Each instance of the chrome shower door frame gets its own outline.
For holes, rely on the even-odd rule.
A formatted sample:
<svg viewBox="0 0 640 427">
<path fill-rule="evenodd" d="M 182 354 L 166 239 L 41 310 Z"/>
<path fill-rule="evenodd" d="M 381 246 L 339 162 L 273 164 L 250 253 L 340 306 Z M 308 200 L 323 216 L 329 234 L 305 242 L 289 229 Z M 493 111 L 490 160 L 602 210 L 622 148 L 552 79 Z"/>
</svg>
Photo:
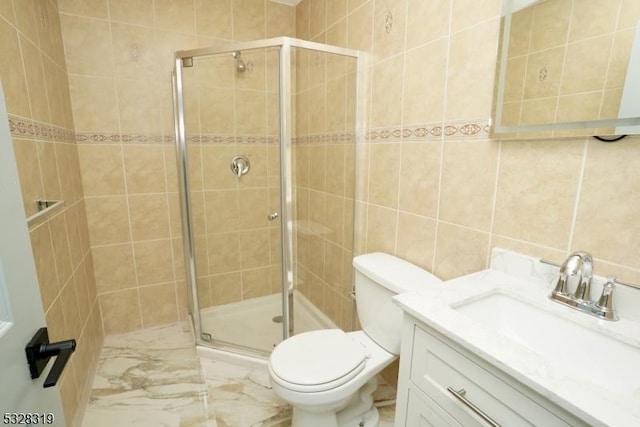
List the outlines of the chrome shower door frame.
<svg viewBox="0 0 640 427">
<path fill-rule="evenodd" d="M 293 227 L 292 126 L 291 83 L 291 48 L 300 48 L 356 58 L 358 62 L 357 72 L 358 76 L 357 98 L 361 98 L 363 89 L 360 75 L 363 70 L 362 63 L 363 53 L 359 51 L 286 37 L 267 39 L 247 42 L 231 43 L 222 46 L 181 51 L 175 53 L 175 64 L 173 74 L 173 86 L 175 131 L 181 208 L 186 280 L 190 305 L 189 310 L 192 317 L 195 336 L 197 345 L 211 346 L 210 340 L 203 339 L 197 289 L 197 280 L 188 166 L 182 66 L 192 66 L 194 57 L 213 55 L 262 48 L 279 48 L 279 124 L 280 190 L 281 247 L 283 339 L 288 338 L 293 332 L 293 302 L 294 280 Z M 365 108 L 360 105 L 356 114 L 356 127 L 357 141 L 364 133 L 363 120 Z M 247 353 L 247 349 L 229 344 L 220 346 L 216 342 L 216 346 L 233 352 Z"/>
</svg>

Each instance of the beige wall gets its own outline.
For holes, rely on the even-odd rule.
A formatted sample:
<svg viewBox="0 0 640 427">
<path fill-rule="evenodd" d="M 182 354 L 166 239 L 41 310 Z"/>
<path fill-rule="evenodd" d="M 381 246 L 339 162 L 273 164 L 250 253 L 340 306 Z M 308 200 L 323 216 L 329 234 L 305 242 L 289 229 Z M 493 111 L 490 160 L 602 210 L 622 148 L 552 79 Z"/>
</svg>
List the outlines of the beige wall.
<svg viewBox="0 0 640 427">
<path fill-rule="evenodd" d="M 222 41 L 259 39 L 276 35 L 290 35 L 295 15 L 290 7 L 264 0 L 204 1 L 151 1 L 98 0 L 90 3 L 60 0 L 61 21 L 74 117 L 79 143 L 79 152 L 97 286 L 106 333 L 122 332 L 152 325 L 171 322 L 186 316 L 186 297 L 174 148 L 171 139 L 173 135 L 172 99 L 170 78 L 174 51 L 213 45 Z M 204 130 L 214 112 L 203 109 Z M 216 291 L 205 285 L 202 292 L 211 295 Z M 191 96 L 191 100 L 197 102 L 198 96 Z M 211 271 L 200 268 L 208 276 Z M 199 257 L 208 263 L 209 257 Z M 233 71 L 230 60 L 228 71 Z"/>
<path fill-rule="evenodd" d="M 47 0 L 27 1 L 2 1 L 0 8 L 0 74 L 5 94 L 26 216 L 31 216 L 37 211 L 35 199 L 65 200 L 65 208 L 50 218 L 31 227 L 29 231 L 50 339 L 54 341 L 75 338 L 79 343 L 59 384 L 66 419 L 69 426 L 79 425 L 88 396 L 103 340 L 102 323 L 97 298 L 85 211 L 85 206 L 69 94 L 59 18 L 56 2 Z"/>
<path fill-rule="evenodd" d="M 640 203 L 640 172 L 634 165 L 640 150 L 635 136 L 615 144 L 604 144 L 593 139 L 523 141 L 519 142 L 492 140 L 487 133 L 491 109 L 499 26 L 500 0 L 444 0 L 436 2 L 417 0 L 303 0 L 296 8 L 297 36 L 363 50 L 372 53 L 370 135 L 362 161 L 367 167 L 364 193 L 360 205 L 364 230 L 357 235 L 357 252 L 384 250 L 420 265 L 445 279 L 486 268 L 491 247 L 503 247 L 561 262 L 568 252 L 579 249 L 589 250 L 596 257 L 596 274 L 613 274 L 632 282 L 640 282 L 640 260 L 636 255 L 640 249 L 640 223 L 636 216 Z"/>
</svg>

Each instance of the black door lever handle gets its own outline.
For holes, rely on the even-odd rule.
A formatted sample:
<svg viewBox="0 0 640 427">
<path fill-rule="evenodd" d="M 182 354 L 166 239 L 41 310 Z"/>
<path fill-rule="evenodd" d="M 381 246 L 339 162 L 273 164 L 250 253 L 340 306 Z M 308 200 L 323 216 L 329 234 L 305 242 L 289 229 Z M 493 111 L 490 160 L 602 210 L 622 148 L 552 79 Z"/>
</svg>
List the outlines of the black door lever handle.
<svg viewBox="0 0 640 427">
<path fill-rule="evenodd" d="M 50 371 L 43 385 L 44 388 L 55 386 L 61 375 L 71 355 L 75 351 L 76 345 L 76 341 L 72 339 L 70 340 L 47 344 L 42 344 L 40 347 L 40 357 L 46 357 L 47 359 L 54 356 L 57 356 L 53 366 Z"/>
<path fill-rule="evenodd" d="M 54 386 L 59 379 L 72 353 L 75 351 L 76 343 L 75 339 L 67 340 L 54 343 L 49 343 L 47 328 L 40 328 L 27 345 L 25 349 L 32 379 L 39 378 L 51 357 L 56 357 L 56 360 L 45 381 L 43 387 L 45 388 Z"/>
</svg>

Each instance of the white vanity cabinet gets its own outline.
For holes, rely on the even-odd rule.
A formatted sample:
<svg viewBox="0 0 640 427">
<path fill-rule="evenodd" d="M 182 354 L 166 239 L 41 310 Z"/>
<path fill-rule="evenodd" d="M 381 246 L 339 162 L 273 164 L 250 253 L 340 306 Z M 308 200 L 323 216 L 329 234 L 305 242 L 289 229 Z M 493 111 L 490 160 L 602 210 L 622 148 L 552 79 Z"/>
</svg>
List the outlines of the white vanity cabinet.
<svg viewBox="0 0 640 427">
<path fill-rule="evenodd" d="M 409 315 L 405 314 L 403 333 L 395 426 L 418 427 L 431 425 L 438 426 L 489 426 L 493 425 L 508 426 L 584 426 L 588 425 L 480 358 Z M 485 419 L 457 397 L 450 391 L 457 391 L 489 419 Z"/>
</svg>

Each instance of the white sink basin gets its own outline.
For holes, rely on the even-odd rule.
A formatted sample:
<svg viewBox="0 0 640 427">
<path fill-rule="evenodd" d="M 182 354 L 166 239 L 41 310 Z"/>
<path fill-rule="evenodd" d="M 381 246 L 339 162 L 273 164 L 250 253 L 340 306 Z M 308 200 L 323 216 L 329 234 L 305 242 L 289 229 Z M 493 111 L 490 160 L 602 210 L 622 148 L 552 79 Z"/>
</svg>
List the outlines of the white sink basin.
<svg viewBox="0 0 640 427">
<path fill-rule="evenodd" d="M 501 292 L 495 292 L 451 306 L 454 310 L 476 321 L 486 328 L 501 334 L 547 359 L 560 370 L 568 371 L 611 391 L 621 393 L 631 393 L 640 388 L 640 349 L 573 322 Z"/>
</svg>

